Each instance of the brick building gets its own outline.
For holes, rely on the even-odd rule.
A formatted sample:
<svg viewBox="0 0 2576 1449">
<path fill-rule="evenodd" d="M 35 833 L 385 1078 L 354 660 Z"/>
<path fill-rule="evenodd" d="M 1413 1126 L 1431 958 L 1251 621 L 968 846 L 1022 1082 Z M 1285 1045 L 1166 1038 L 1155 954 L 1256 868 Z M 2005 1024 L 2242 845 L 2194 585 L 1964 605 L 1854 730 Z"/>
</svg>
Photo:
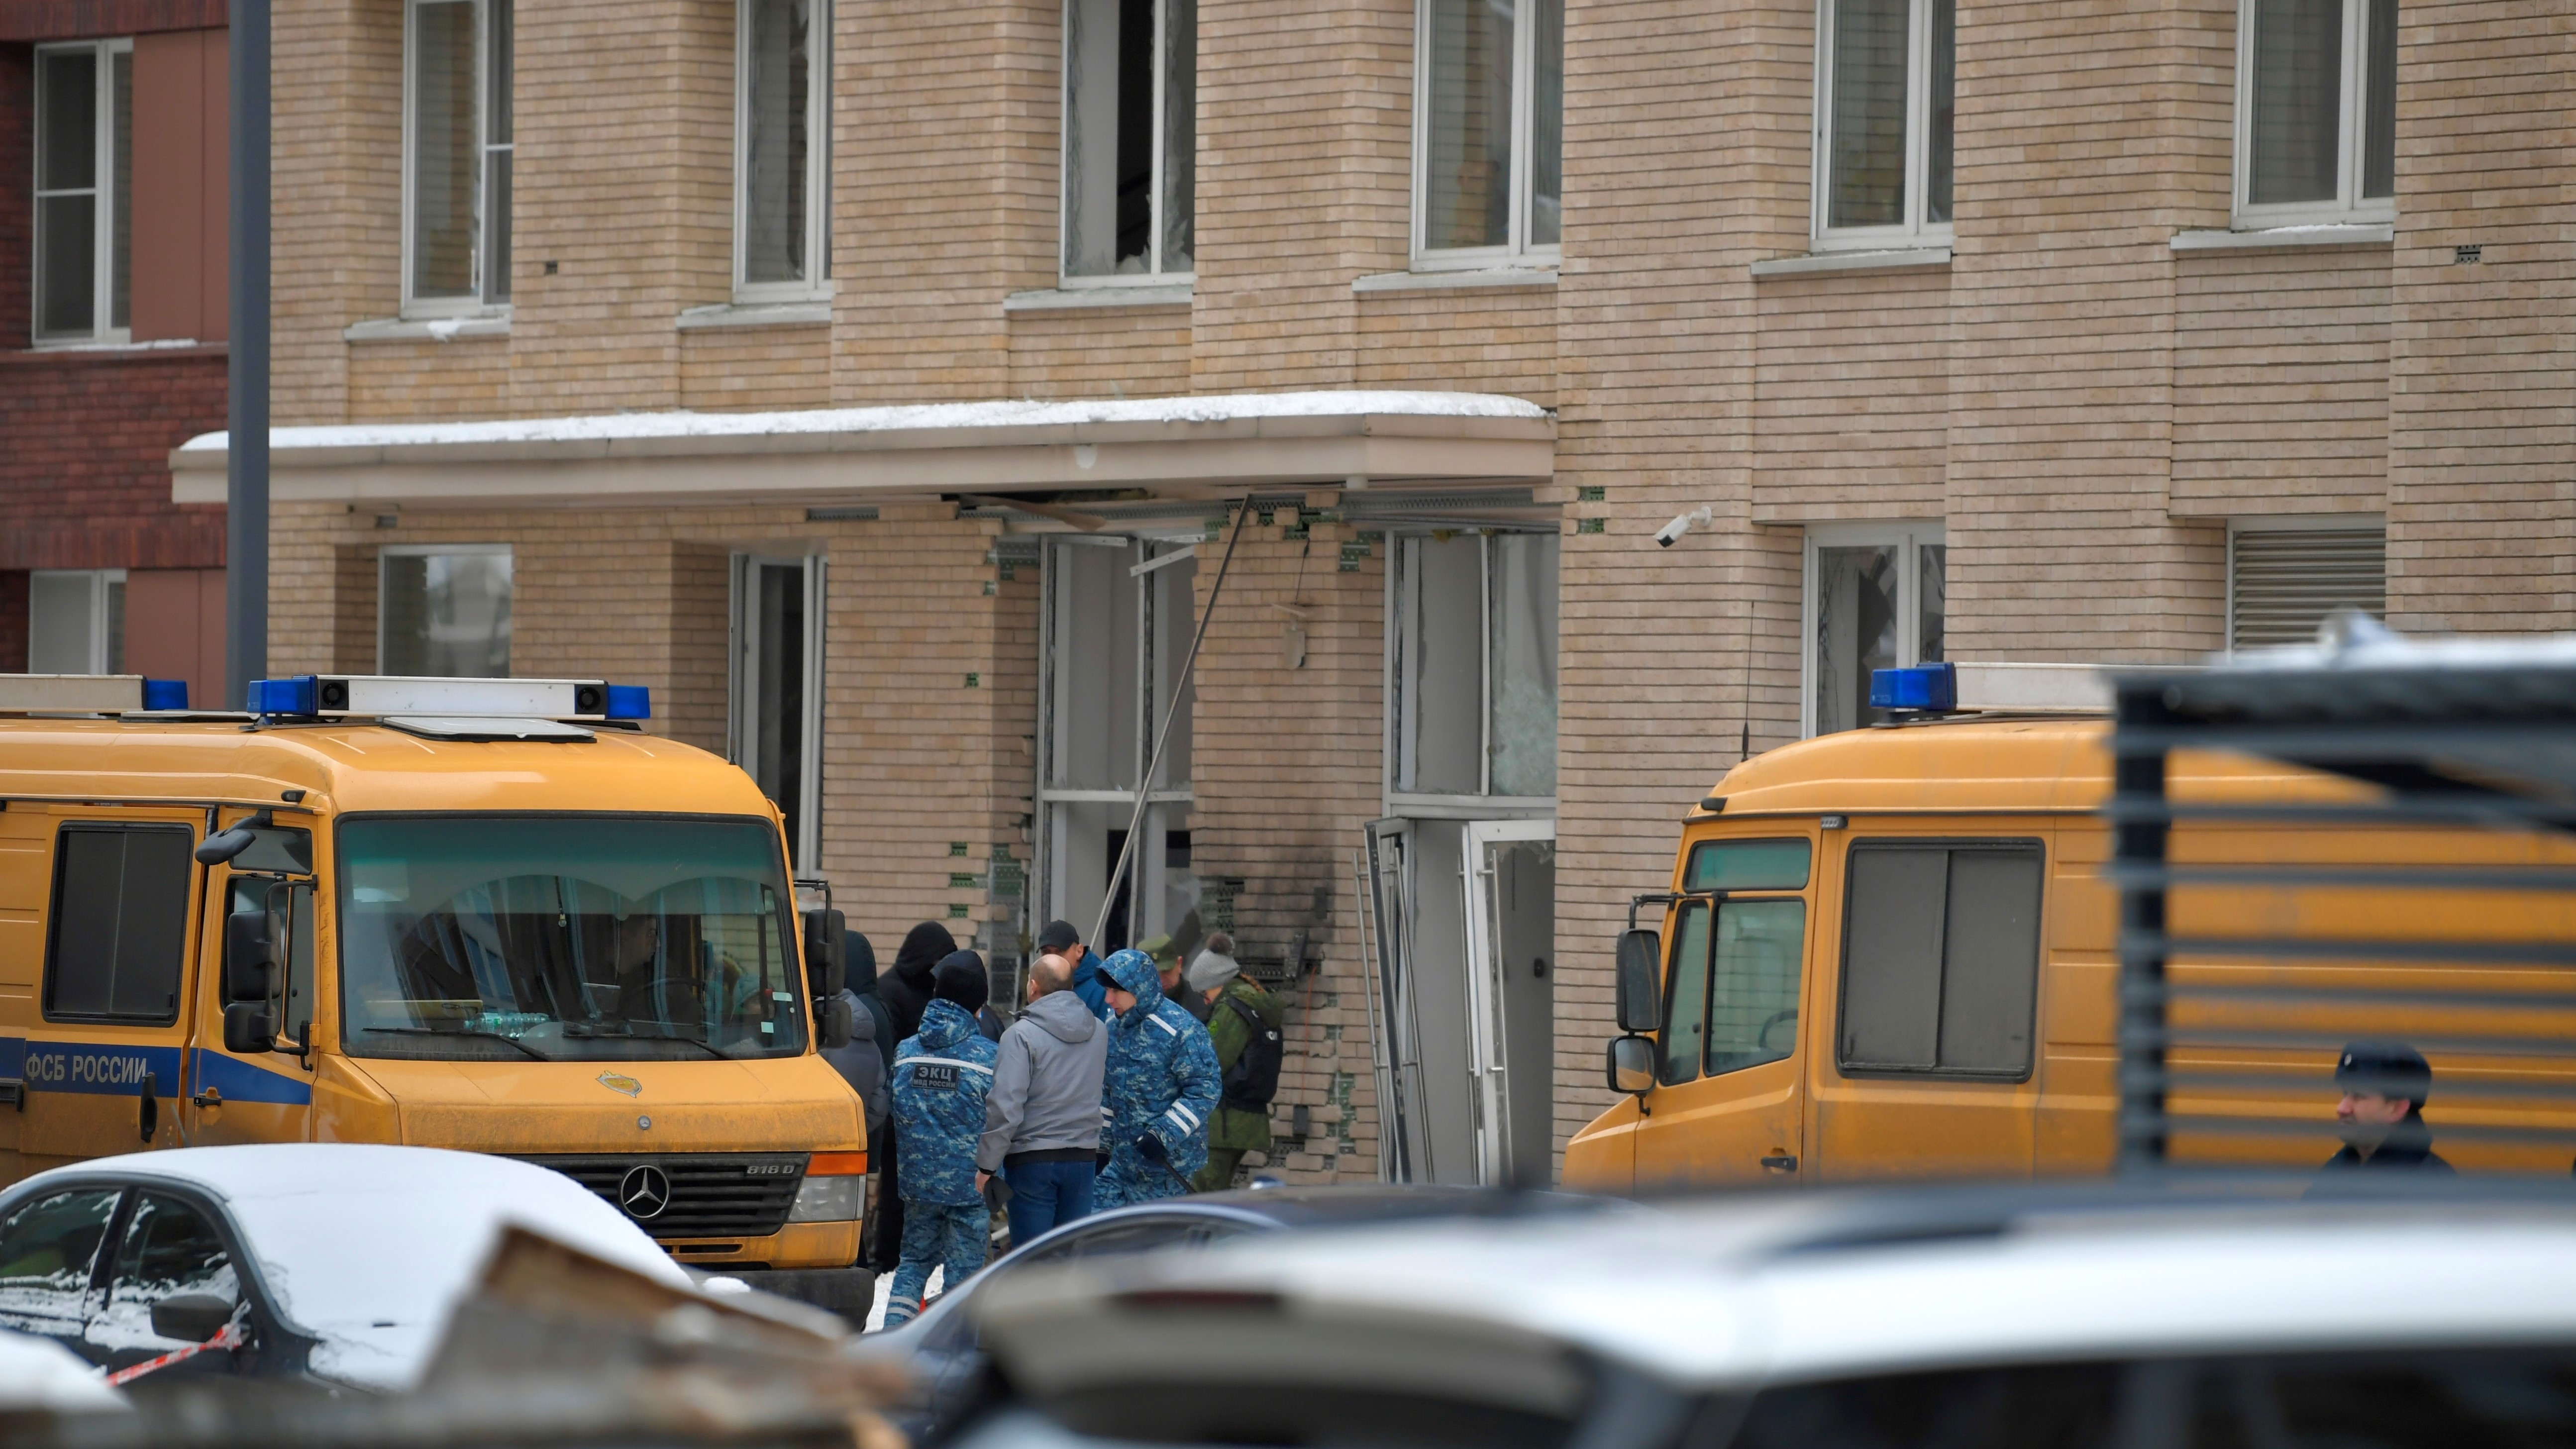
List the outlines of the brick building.
<svg viewBox="0 0 2576 1449">
<path fill-rule="evenodd" d="M 1531 1168 L 1600 1104 L 1609 943 L 1630 894 L 1663 886 L 1676 819 L 1742 752 L 1865 721 L 1867 669 L 1931 658 L 2164 662 L 2297 635 L 2342 603 L 2416 630 L 2570 628 L 2576 413 L 2565 165 L 2576 17 L 2531 0 L 1518 0 L 1349 0 L 1291 9 L 1232 0 L 982 0 L 940 5 L 691 0 L 283 0 L 278 11 L 274 669 L 606 675 L 654 685 L 663 731 L 733 753 L 788 810 L 797 850 L 882 945 L 918 918 L 948 919 L 1008 964 L 1045 916 L 1091 921 L 1142 790 L 1138 888 L 1112 909 L 1112 939 L 1171 927 L 1191 910 L 1295 978 L 1279 1162 L 1301 1176 L 1493 1177 Z M 1148 737 L 1200 618 L 1209 620 L 1179 739 L 1147 783 Z M 220 497 L 221 439 L 173 454 L 176 498 Z"/>
<path fill-rule="evenodd" d="M 220 0 L 0 0 L 0 383 L 0 670 L 138 672 L 190 681 L 193 699 L 212 700 L 223 684 L 223 510 L 171 502 L 166 454 L 181 441 L 224 423 L 226 402 L 226 12 Z"/>
</svg>

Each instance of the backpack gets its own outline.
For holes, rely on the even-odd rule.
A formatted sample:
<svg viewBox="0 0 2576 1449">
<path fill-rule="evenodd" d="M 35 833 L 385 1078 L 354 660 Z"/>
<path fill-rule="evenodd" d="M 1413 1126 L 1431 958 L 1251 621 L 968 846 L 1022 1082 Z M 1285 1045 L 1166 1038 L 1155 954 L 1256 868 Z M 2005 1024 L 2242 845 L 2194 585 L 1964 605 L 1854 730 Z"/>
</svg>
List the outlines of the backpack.
<svg viewBox="0 0 2576 1449">
<path fill-rule="evenodd" d="M 1258 1013 L 1236 996 L 1222 996 L 1219 1001 L 1238 1015 L 1249 1031 L 1248 1042 L 1235 1063 L 1223 1072 L 1221 1107 L 1266 1115 L 1277 1090 L 1284 1052 L 1281 1029 L 1264 1024 Z"/>
</svg>

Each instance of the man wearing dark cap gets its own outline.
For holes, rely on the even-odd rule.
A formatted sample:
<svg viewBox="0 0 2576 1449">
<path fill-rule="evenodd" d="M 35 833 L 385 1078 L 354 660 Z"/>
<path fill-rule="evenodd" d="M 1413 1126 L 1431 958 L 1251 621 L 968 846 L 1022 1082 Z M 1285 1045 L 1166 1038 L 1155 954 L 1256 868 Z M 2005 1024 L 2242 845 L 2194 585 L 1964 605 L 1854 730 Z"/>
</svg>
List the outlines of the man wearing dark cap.
<svg viewBox="0 0 2576 1449">
<path fill-rule="evenodd" d="M 2356 1042 L 2346 1045 L 2338 1061 L 2334 1079 L 2343 1092 L 2337 1108 L 2338 1131 L 2346 1145 L 2325 1164 L 2326 1169 L 2412 1169 L 2450 1174 L 2454 1169 L 2431 1150 L 2431 1135 L 2420 1114 L 2429 1094 L 2432 1073 L 2424 1057 L 2409 1045 L 2392 1042 Z"/>
<path fill-rule="evenodd" d="M 1106 994 L 1109 982 L 1101 973 L 1102 961 L 1081 941 L 1076 927 L 1068 921 L 1058 919 L 1046 923 L 1038 938 L 1039 951 L 1043 954 L 1060 956 L 1074 964 L 1071 991 L 1103 1022 L 1110 1020 Z"/>
</svg>

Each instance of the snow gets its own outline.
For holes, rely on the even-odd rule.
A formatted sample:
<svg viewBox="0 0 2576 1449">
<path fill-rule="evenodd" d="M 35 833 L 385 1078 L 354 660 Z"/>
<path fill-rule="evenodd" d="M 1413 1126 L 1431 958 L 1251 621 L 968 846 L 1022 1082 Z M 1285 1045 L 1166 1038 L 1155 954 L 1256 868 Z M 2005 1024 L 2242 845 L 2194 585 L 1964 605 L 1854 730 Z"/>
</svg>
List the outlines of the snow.
<svg viewBox="0 0 2576 1449">
<path fill-rule="evenodd" d="M 270 1144 L 170 1150 L 90 1161 L 28 1179 L 23 1187 L 71 1174 L 187 1182 L 223 1200 L 241 1230 L 281 1311 L 294 1326 L 321 1339 L 310 1360 L 315 1373 L 363 1388 L 406 1389 L 426 1365 L 455 1303 L 471 1289 L 505 1225 L 513 1223 L 675 1286 L 687 1288 L 690 1277 L 623 1214 L 571 1179 L 546 1168 L 487 1155 L 419 1148 L 349 1144 Z"/>
<path fill-rule="evenodd" d="M 0 1330 L 0 1414 L 35 1411 L 66 1413 L 129 1408 L 125 1395 L 105 1383 L 97 1370 L 62 1345 L 41 1337 Z"/>
<path fill-rule="evenodd" d="M 1360 390 L 1294 392 L 1068 402 L 1007 401 L 752 413 L 647 412 L 478 422 L 287 427 L 270 430 L 272 452 L 298 449 L 635 441 L 680 438 L 733 438 L 929 430 L 1131 424 L 1209 424 L 1243 420 L 1371 414 L 1459 418 L 1545 419 L 1549 411 L 1517 397 L 1470 393 Z M 219 430 L 184 443 L 182 452 L 221 452 L 229 436 Z"/>
</svg>

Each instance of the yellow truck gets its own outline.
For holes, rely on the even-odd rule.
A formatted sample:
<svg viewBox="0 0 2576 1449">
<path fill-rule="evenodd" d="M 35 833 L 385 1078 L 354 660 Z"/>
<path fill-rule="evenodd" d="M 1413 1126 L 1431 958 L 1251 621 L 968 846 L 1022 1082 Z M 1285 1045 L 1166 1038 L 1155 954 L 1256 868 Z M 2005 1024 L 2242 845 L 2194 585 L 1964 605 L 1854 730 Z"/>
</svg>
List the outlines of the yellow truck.
<svg viewBox="0 0 2576 1449">
<path fill-rule="evenodd" d="M 463 680 L 309 676 L 256 683 L 249 714 L 190 713 L 168 684 L 131 677 L 0 676 L 0 1182 L 79 1159 L 152 1147 L 311 1140 L 408 1144 L 510 1155 L 561 1170 L 619 1206 L 684 1263 L 722 1270 L 831 1307 L 864 1309 L 871 1284 L 857 1261 L 867 1149 L 860 1101 L 817 1050 L 847 1038 L 839 915 L 822 900 L 801 913 L 777 810 L 738 767 L 642 730 L 646 693 L 593 680 Z"/>
<path fill-rule="evenodd" d="M 1573 1136 L 1563 1161 L 1568 1186 L 1617 1192 L 1666 1184 L 1818 1183 L 1896 1176 L 2000 1177 L 2107 1173 L 2115 1163 L 2119 1096 L 2119 895 L 2112 882 L 2110 719 L 2048 704 L 2066 691 L 2040 667 L 2017 677 L 2033 707 L 1904 719 L 1779 748 L 1735 766 L 1684 823 L 1669 890 L 1638 898 L 1620 953 L 1619 1025 L 1608 1073 L 1622 1099 Z M 2223 956 L 2174 962 L 2169 975 L 2202 991 L 2173 1017 L 2172 1067 L 2202 1085 L 2175 1092 L 2173 1113 L 2221 1126 L 2176 1147 L 2178 1160 L 2312 1169 L 2335 1149 L 2335 1043 L 2348 1038 L 2421 1038 L 2436 1081 L 2425 1116 L 2441 1154 L 2461 1169 L 2568 1174 L 2576 1086 L 2576 969 L 2550 963 L 2576 935 L 2576 891 L 2509 888 L 2517 871 L 2565 871 L 2576 859 L 2565 833 L 2407 823 L 2372 827 L 2205 819 L 2172 831 L 2176 866 L 2292 868 L 2320 883 L 2286 891 L 2224 886 L 2174 893 L 2174 934 L 2210 941 L 2299 934 L 2357 944 L 2304 962 Z M 2369 785 L 2248 755 L 2177 752 L 2167 788 L 2176 803 L 2224 808 L 2351 805 L 2373 797 Z M 2496 876 L 2498 888 L 2428 895 L 2372 887 L 2373 874 L 2465 868 Z M 2530 1043 L 2519 1053 L 2492 1049 L 2506 1036 Z"/>
</svg>

